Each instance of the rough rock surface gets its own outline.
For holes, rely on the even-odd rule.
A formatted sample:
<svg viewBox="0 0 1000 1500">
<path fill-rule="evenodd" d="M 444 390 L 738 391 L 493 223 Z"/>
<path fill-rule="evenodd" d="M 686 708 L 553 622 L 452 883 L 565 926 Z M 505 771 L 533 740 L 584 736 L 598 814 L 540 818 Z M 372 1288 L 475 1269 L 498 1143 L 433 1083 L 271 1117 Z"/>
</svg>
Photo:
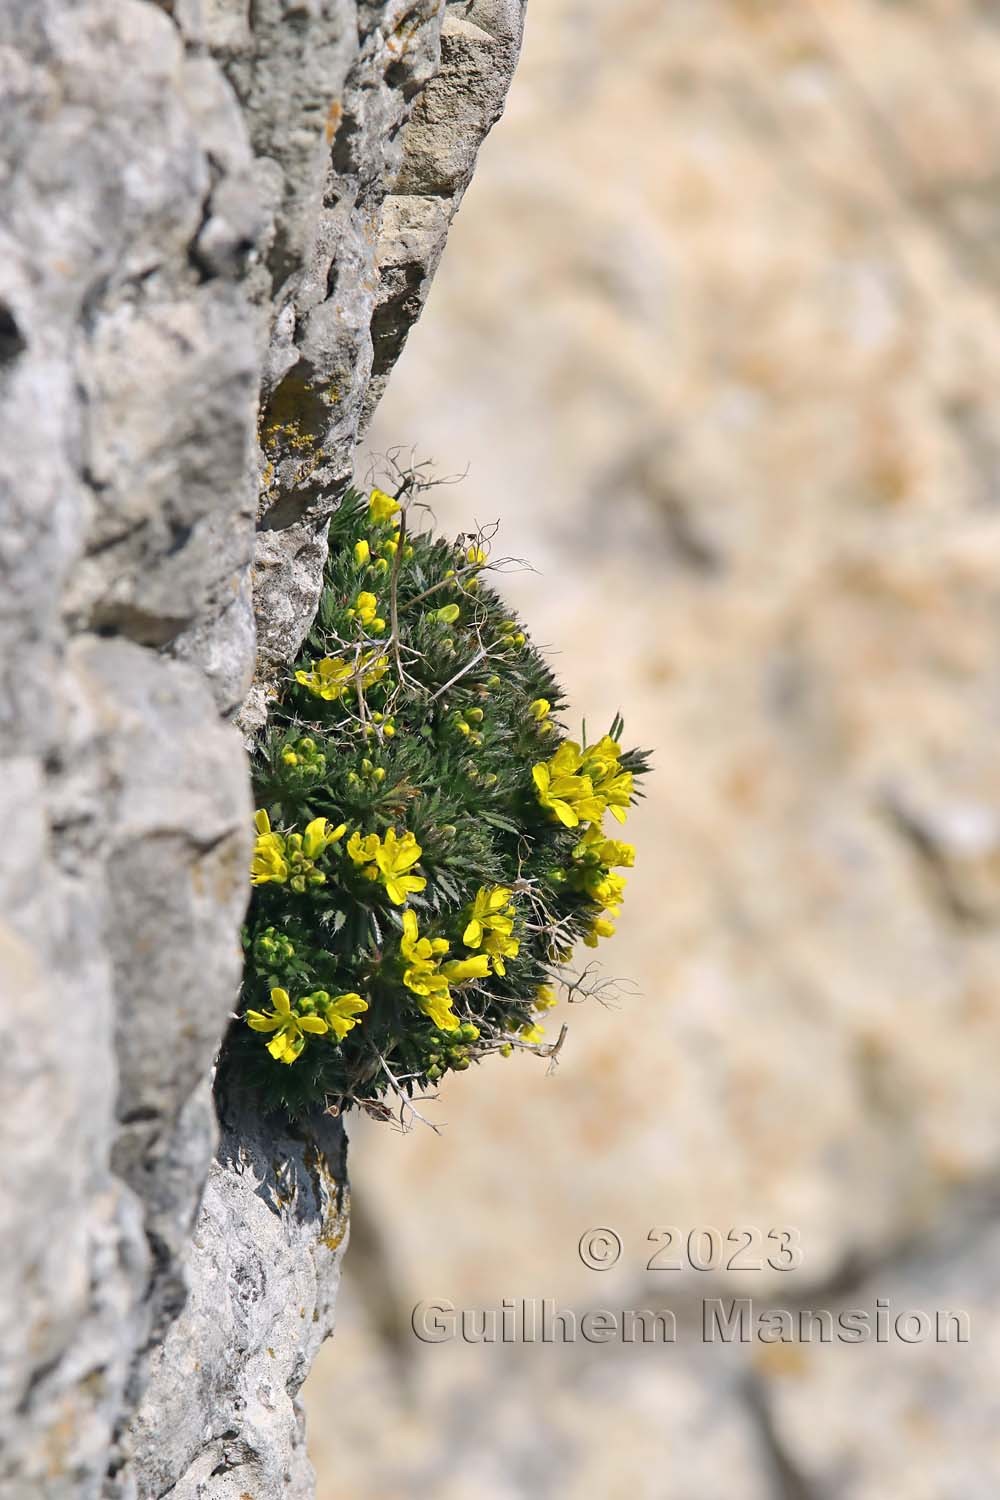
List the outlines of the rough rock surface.
<svg viewBox="0 0 1000 1500">
<path fill-rule="evenodd" d="M 469 480 L 433 496 L 440 523 L 456 531 L 501 517 L 500 548 L 539 568 L 505 575 L 504 587 L 555 656 L 575 709 L 597 730 L 621 707 L 628 737 L 656 748 L 647 797 L 626 828 L 639 847 L 616 939 L 596 955 L 624 983 L 619 1007 L 573 1006 L 556 1078 L 515 1060 L 452 1080 L 435 1115 L 448 1129 L 352 1138 L 352 1166 L 391 1263 L 380 1279 L 374 1253 L 348 1257 L 343 1321 L 304 1393 L 319 1414 L 338 1403 L 314 1450 L 321 1496 L 615 1496 L 929 1500 L 1000 1492 L 996 1386 L 983 1372 L 997 1359 L 996 1199 L 1000 1130 L 995 1061 L 1000 1045 L 1000 636 L 1000 32 L 997 6 L 969 0 L 552 0 L 534 9 L 503 126 L 489 142 L 423 319 L 396 369 L 371 440 L 414 443 Z M 644 1272 L 651 1225 L 797 1227 L 806 1260 L 793 1277 L 757 1274 L 756 1299 L 968 1308 L 971 1345 L 764 1347 L 566 1350 L 414 1345 L 408 1308 L 432 1295 L 472 1308 L 543 1294 L 571 1307 L 673 1303 L 677 1273 Z M 582 1266 L 576 1242 L 596 1224 L 621 1233 L 626 1280 Z M 729 1274 L 696 1276 L 692 1296 L 736 1290 Z M 382 1466 L 368 1457 L 386 1421 L 398 1438 Z M 729 1440 L 748 1426 L 764 1440 L 756 1450 Z"/>
<path fill-rule="evenodd" d="M 255 1500 L 283 1494 L 285 1466 L 309 1489 L 299 1427 L 289 1402 L 330 1319 L 338 1251 L 309 1245 L 327 1185 L 263 1206 L 279 1162 L 316 1174 L 296 1140 L 224 1138 L 189 1258 L 190 1236 L 217 1137 L 209 1074 L 238 982 L 250 823 L 246 752 L 232 719 L 252 684 L 259 628 L 264 668 L 295 650 L 316 596 L 322 557 L 320 526 L 348 478 L 357 433 L 420 306 L 482 136 L 499 111 L 518 46 L 520 3 L 445 6 L 441 0 L 258 0 L 44 0 L 0 8 L 0 797 L 5 833 L 0 868 L 0 978 L 5 1044 L 0 1071 L 0 1146 L 9 1178 L 0 1266 L 0 1489 L 13 1500 L 83 1500 L 109 1494 L 188 1493 L 229 1495 L 206 1471 L 253 1450 Z M 170 1346 L 201 1366 L 197 1413 L 158 1351 L 191 1283 L 191 1305 Z M 382 209 L 407 154 L 407 120 L 442 64 L 446 64 L 400 197 Z M 223 1284 L 260 1294 L 243 1328 L 205 1316 Z M 166 1421 L 176 1440 L 153 1458 L 142 1445 Z M 276 1350 L 269 1398 L 255 1380 L 268 1345 Z M 152 1372 L 154 1383 L 135 1432 L 127 1425 Z M 243 1229 L 251 1211 L 260 1218 L 253 1248 Z M 222 1431 L 213 1420 L 228 1398 L 233 1414 Z M 424 193 L 436 203 L 416 232 Z M 308 1319 L 283 1300 L 293 1286 Z"/>
<path fill-rule="evenodd" d="M 271 243 L 268 259 L 275 294 L 261 390 L 260 438 L 262 454 L 261 516 L 255 570 L 260 676 L 242 717 L 248 728 L 262 720 L 269 666 L 292 658 L 315 611 L 325 550 L 323 524 L 351 475 L 355 445 L 426 297 L 450 224 L 470 179 L 480 143 L 500 112 L 518 54 L 525 0 L 396 0 L 385 6 L 358 5 L 358 41 L 325 76 L 322 118 L 311 117 L 330 147 L 309 175 L 298 158 L 301 142 L 288 129 L 286 97 L 279 86 L 254 108 L 254 147 L 261 173 L 282 167 L 284 214 L 290 224 L 303 224 L 296 254 L 302 272 L 285 280 L 288 245 L 280 234 Z M 228 68 L 240 97 L 253 97 L 245 55 L 235 46 Z M 282 61 L 294 81 L 302 61 L 295 50 Z M 276 32 L 288 49 L 288 27 Z"/>
<path fill-rule="evenodd" d="M 320 1345 L 331 1332 L 342 1251 L 347 1234 L 349 1201 L 346 1176 L 346 1139 L 341 1122 L 322 1117 L 290 1133 L 276 1121 L 257 1118 L 252 1102 L 223 1101 L 220 1109 L 221 1139 L 192 1236 L 189 1268 L 191 1292 L 182 1314 L 153 1354 L 147 1394 L 124 1441 L 126 1462 L 121 1493 L 133 1497 L 170 1495 L 171 1500 L 240 1500 L 247 1494 L 304 1500 L 313 1493 L 312 1468 L 306 1456 L 302 1414 L 295 1398 Z"/>
</svg>

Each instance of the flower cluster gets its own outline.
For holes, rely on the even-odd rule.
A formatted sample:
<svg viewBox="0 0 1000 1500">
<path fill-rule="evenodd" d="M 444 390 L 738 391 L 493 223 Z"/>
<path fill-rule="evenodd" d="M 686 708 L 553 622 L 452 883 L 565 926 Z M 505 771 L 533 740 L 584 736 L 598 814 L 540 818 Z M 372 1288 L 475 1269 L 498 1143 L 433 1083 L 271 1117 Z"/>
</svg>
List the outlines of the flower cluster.
<svg viewBox="0 0 1000 1500">
<path fill-rule="evenodd" d="M 427 883 L 425 878 L 408 873 L 421 857 L 422 849 L 411 832 L 406 832 L 399 838 L 391 828 L 382 839 L 376 832 L 363 837 L 358 831 L 352 834 L 347 846 L 348 855 L 368 879 L 381 881 L 391 901 L 396 905 L 403 905 L 411 893 L 422 891 Z"/>
<path fill-rule="evenodd" d="M 444 961 L 444 955 L 449 952 L 450 944 L 446 939 L 420 937 L 416 916 L 412 911 L 406 911 L 403 918 L 400 952 L 405 965 L 402 977 L 404 985 L 417 997 L 420 1009 L 433 1020 L 438 1029 L 445 1031 L 457 1030 L 461 1024 L 454 1013 L 451 986 L 470 980 L 486 978 L 489 972 L 489 960 L 484 954 L 470 959 Z"/>
<path fill-rule="evenodd" d="M 251 883 L 258 886 L 271 882 L 278 884 L 288 884 L 292 890 L 303 893 L 308 885 L 325 884 L 326 876 L 316 862 L 330 846 L 338 842 L 346 831 L 346 823 L 332 830 L 325 816 L 311 819 L 302 835 L 294 831 L 284 834 L 273 831 L 266 810 L 258 810 L 254 819 L 257 832 L 251 865 Z"/>
<path fill-rule="evenodd" d="M 462 938 L 463 944 L 472 949 L 482 948 L 494 973 L 506 975 L 505 959 L 517 957 L 519 950 L 519 940 L 513 937 L 515 910 L 511 900 L 512 892 L 506 886 L 478 889 Z"/>
<path fill-rule="evenodd" d="M 384 677 L 388 669 L 388 659 L 369 649 L 352 660 L 324 657 L 314 663 L 311 669 L 300 669 L 295 672 L 295 680 L 317 697 L 329 702 L 335 702 L 352 691 L 363 691 L 373 686 Z"/>
<path fill-rule="evenodd" d="M 265 1013 L 250 1009 L 245 1013 L 248 1024 L 254 1031 L 274 1033 L 266 1048 L 275 1060 L 287 1064 L 294 1062 L 302 1052 L 308 1035 L 333 1035 L 340 1042 L 357 1023 L 357 1017 L 368 1009 L 368 1004 L 359 995 L 352 993 L 331 998 L 327 992 L 319 991 L 300 997 L 293 1012 L 288 991 L 281 987 L 273 987 L 270 993 L 272 1011 Z"/>
<path fill-rule="evenodd" d="M 564 737 L 561 689 L 522 627 L 489 585 L 491 539 L 482 534 L 455 544 L 411 528 L 408 498 L 374 490 L 366 497 L 350 494 L 331 523 L 329 559 L 315 624 L 272 704 L 269 728 L 253 750 L 258 805 L 242 1006 L 219 1063 L 223 1073 L 259 1090 L 265 1104 L 297 1115 L 318 1106 L 375 1105 L 390 1090 L 407 1096 L 490 1055 L 547 1048 L 539 1017 L 554 1006 L 575 943 L 592 944 L 612 931 L 635 850 L 602 831 L 604 814 L 622 820 L 646 765 L 642 753 L 621 750 L 621 721 L 591 746 Z"/>
<path fill-rule="evenodd" d="M 633 794 L 633 772 L 620 769 L 621 747 L 607 734 L 594 746 L 588 749 L 566 739 L 548 760 L 534 765 L 532 772 L 540 804 L 567 827 L 576 827 L 582 822 L 592 822 L 599 825 L 605 811 L 610 811 L 619 822 L 623 822 Z"/>
</svg>

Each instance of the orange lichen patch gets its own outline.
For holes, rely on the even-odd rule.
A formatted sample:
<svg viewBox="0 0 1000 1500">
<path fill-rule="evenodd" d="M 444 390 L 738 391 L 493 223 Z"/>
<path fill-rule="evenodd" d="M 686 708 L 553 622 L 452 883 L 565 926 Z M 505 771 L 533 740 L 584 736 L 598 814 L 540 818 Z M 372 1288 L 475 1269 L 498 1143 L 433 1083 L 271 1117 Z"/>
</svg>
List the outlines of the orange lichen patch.
<svg viewBox="0 0 1000 1500">
<path fill-rule="evenodd" d="M 349 1227 L 350 1192 L 346 1182 L 341 1182 L 332 1171 L 324 1153 L 313 1142 L 307 1149 L 304 1159 L 305 1165 L 312 1177 L 318 1204 L 322 1206 L 323 1220 L 320 1236 L 321 1243 L 332 1252 L 336 1252 L 345 1241 Z"/>
<path fill-rule="evenodd" d="M 343 118 L 343 107 L 339 100 L 332 100 L 327 113 L 325 127 L 325 136 L 328 146 L 333 144 Z"/>
</svg>

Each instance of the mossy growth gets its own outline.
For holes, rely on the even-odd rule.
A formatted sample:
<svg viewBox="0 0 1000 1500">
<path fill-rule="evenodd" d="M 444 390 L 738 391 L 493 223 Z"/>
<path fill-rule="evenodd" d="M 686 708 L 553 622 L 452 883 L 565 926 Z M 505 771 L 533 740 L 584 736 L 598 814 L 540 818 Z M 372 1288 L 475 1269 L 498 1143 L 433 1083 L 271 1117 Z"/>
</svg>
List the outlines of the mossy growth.
<svg viewBox="0 0 1000 1500">
<path fill-rule="evenodd" d="M 329 559 L 315 623 L 271 708 L 269 724 L 253 754 L 257 835 L 251 874 L 254 890 L 244 934 L 246 964 L 239 1017 L 228 1035 L 221 1068 L 293 1118 L 318 1106 L 338 1110 L 357 1104 L 388 1116 L 393 1094 L 404 1110 L 410 1097 L 497 1051 L 554 1051 L 537 1018 L 556 1002 L 561 983 L 576 999 L 587 986 L 566 975 L 574 944 L 610 936 L 634 850 L 602 828 L 605 813 L 622 822 L 646 767 L 644 754 L 620 749 L 621 718 L 595 743 L 568 740 L 562 725 L 563 694 L 544 659 L 489 582 L 495 569 L 483 534 L 452 543 L 416 527 L 417 504 L 405 480 L 398 495 L 350 493 L 331 522 Z"/>
</svg>

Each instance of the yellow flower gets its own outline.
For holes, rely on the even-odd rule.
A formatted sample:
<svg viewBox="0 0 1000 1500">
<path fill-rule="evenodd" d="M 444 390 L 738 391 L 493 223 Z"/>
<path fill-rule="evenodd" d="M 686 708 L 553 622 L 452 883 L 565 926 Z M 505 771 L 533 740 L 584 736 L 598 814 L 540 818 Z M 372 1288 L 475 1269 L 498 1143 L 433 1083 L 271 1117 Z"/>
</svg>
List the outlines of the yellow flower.
<svg viewBox="0 0 1000 1500">
<path fill-rule="evenodd" d="M 281 835 L 272 832 L 267 812 L 262 809 L 255 813 L 255 824 L 257 832 L 251 864 L 251 883 L 256 886 L 271 882 L 282 884 L 288 880 L 290 872 L 288 863 L 285 857 L 285 841 Z"/>
<path fill-rule="evenodd" d="M 584 770 L 596 781 L 615 772 L 621 753 L 620 745 L 608 735 L 604 735 L 595 745 L 589 747 L 583 753 Z"/>
<path fill-rule="evenodd" d="M 340 1042 L 358 1023 L 358 1016 L 369 1009 L 368 1002 L 355 992 L 351 992 L 332 998 L 325 992 L 319 991 L 311 997 L 325 1018 L 330 1030 Z"/>
<path fill-rule="evenodd" d="M 383 633 L 385 629 L 385 620 L 378 615 L 378 602 L 376 596 L 368 591 L 360 591 L 353 607 L 347 611 L 348 618 L 357 619 L 366 630 L 375 635 Z"/>
<path fill-rule="evenodd" d="M 547 717 L 551 710 L 551 705 L 549 701 L 543 698 L 538 698 L 529 705 L 529 714 L 539 723 Z"/>
<path fill-rule="evenodd" d="M 608 872 L 600 879 L 593 882 L 588 888 L 588 892 L 594 900 L 609 911 L 612 916 L 616 916 L 624 897 L 624 891 L 626 883 L 623 877 Z"/>
<path fill-rule="evenodd" d="M 486 931 L 499 930 L 509 935 L 513 928 L 513 909 L 511 903 L 511 889 L 499 886 L 490 888 L 481 887 L 477 892 L 462 939 L 466 947 L 479 948 Z"/>
<path fill-rule="evenodd" d="M 382 679 L 388 669 L 388 658 L 373 651 L 363 652 L 358 662 L 349 662 L 341 658 L 324 658 L 315 663 L 312 671 L 296 670 L 295 680 L 315 695 L 327 701 L 337 701 L 359 681 L 365 690 Z"/>
<path fill-rule="evenodd" d="M 536 763 L 531 770 L 540 804 L 552 812 L 566 827 L 574 827 L 584 820 L 599 820 L 603 813 L 604 803 L 594 792 L 590 778 L 580 773 L 581 755 L 579 746 L 566 740 L 547 762 Z"/>
<path fill-rule="evenodd" d="M 360 865 L 373 865 L 381 841 L 377 834 L 362 836 L 358 829 L 349 838 L 346 848 L 349 856 L 354 863 Z"/>
<path fill-rule="evenodd" d="M 470 948 L 482 947 L 496 973 L 503 976 L 506 972 L 504 959 L 516 956 L 519 950 L 519 942 L 511 936 L 513 930 L 515 913 L 509 887 L 480 887 L 475 897 L 463 935 L 463 942 Z"/>
<path fill-rule="evenodd" d="M 635 861 L 635 846 L 631 844 L 620 840 L 604 838 L 597 828 L 598 836 L 595 847 L 595 851 L 600 862 L 608 868 L 633 868 Z"/>
<path fill-rule="evenodd" d="M 267 812 L 261 808 L 255 815 L 257 834 L 251 866 L 251 881 L 255 886 L 270 882 L 282 884 L 288 882 L 293 890 L 302 893 L 308 885 L 325 884 L 326 876 L 316 868 L 315 861 L 346 832 L 346 823 L 332 830 L 327 819 L 323 817 L 311 820 L 303 833 L 280 834 L 271 830 Z"/>
<path fill-rule="evenodd" d="M 487 554 L 481 546 L 477 545 L 471 545 L 467 548 L 466 555 L 466 559 L 469 564 L 480 568 L 487 560 Z"/>
<path fill-rule="evenodd" d="M 624 772 L 606 780 L 600 787 L 600 793 L 613 817 L 620 823 L 625 823 L 627 810 L 630 805 L 633 785 L 633 777 L 631 772 Z"/>
<path fill-rule="evenodd" d="M 442 622 L 448 624 L 454 623 L 459 618 L 460 612 L 460 606 L 456 603 L 450 603 L 440 608 L 433 612 L 433 617 Z"/>
<path fill-rule="evenodd" d="M 533 1005 L 535 1009 L 543 1012 L 552 1008 L 558 1003 L 556 994 L 551 985 L 543 984 L 536 989 Z"/>
<path fill-rule="evenodd" d="M 401 905 L 405 903 L 409 893 L 423 890 L 426 885 L 426 878 L 406 874 L 420 858 L 422 849 L 411 832 L 405 832 L 401 839 L 397 839 L 395 831 L 390 829 L 375 856 L 375 861 L 387 893 L 394 904 Z"/>
<path fill-rule="evenodd" d="M 415 913 L 408 909 L 403 916 L 403 934 L 399 948 L 406 965 L 403 974 L 403 984 L 417 996 L 420 1008 L 441 1030 L 457 1030 L 460 1023 L 451 1008 L 452 1002 L 448 978 L 439 970 L 440 957 L 448 951 L 449 945 L 446 940 L 420 937 Z"/>
<path fill-rule="evenodd" d="M 583 831 L 583 835 L 573 852 L 573 858 L 604 865 L 607 869 L 618 868 L 629 871 L 636 861 L 636 846 L 618 838 L 605 838 L 599 823 L 592 823 Z"/>
<path fill-rule="evenodd" d="M 347 843 L 347 854 L 356 865 L 363 867 L 363 872 L 370 880 L 380 879 L 392 901 L 398 905 L 405 904 L 409 893 L 423 890 L 427 884 L 425 878 L 408 873 L 421 856 L 422 850 L 412 833 L 407 831 L 399 839 L 394 830 L 389 830 L 383 841 L 378 834 L 361 835 L 357 830 Z"/>
<path fill-rule="evenodd" d="M 306 857 L 314 860 L 330 846 L 340 840 L 346 831 L 348 824 L 342 823 L 333 830 L 325 817 L 318 817 L 305 826 L 303 838 L 303 847 Z"/>
<path fill-rule="evenodd" d="M 616 930 L 614 923 L 598 916 L 593 922 L 590 931 L 584 935 L 583 940 L 584 944 L 589 947 L 596 947 L 599 938 L 612 936 Z"/>
<path fill-rule="evenodd" d="M 354 666 L 340 658 L 324 658 L 315 664 L 312 671 L 296 670 L 295 680 L 301 685 L 306 687 L 317 696 L 327 701 L 337 701 L 349 686 L 354 674 Z"/>
<path fill-rule="evenodd" d="M 526 1042 L 532 1044 L 542 1043 L 544 1036 L 544 1028 L 534 1023 L 526 1023 L 520 1027 L 519 1032 L 520 1037 Z"/>
<path fill-rule="evenodd" d="M 620 745 L 606 734 L 583 754 L 582 771 L 591 778 L 595 793 L 617 821 L 624 822 L 631 799 L 633 784 L 632 773 L 619 771 L 618 764 L 621 753 Z"/>
<path fill-rule="evenodd" d="M 403 957 L 415 971 L 428 971 L 436 968 L 441 956 L 449 951 L 449 943 L 443 938 L 428 939 L 420 936 L 416 915 L 409 908 L 403 915 L 402 923 L 403 931 L 400 948 Z M 418 994 L 428 993 L 428 986 L 417 989 L 404 974 L 404 982 Z M 422 977 L 419 973 L 414 977 Z"/>
<path fill-rule="evenodd" d="M 447 998 L 437 995 L 430 995 L 420 1001 L 420 1009 L 428 1017 L 440 1031 L 457 1031 L 460 1027 L 461 1023 L 451 1007 L 450 993 Z"/>
<path fill-rule="evenodd" d="M 389 520 L 400 509 L 399 504 L 395 499 L 383 491 L 376 488 L 371 491 L 369 506 L 369 515 L 374 522 L 379 524 Z"/>
<path fill-rule="evenodd" d="M 609 809 L 618 821 L 623 822 L 631 799 L 633 774 L 617 770 L 621 747 L 609 736 L 605 736 L 596 745 L 584 751 L 577 742 L 564 741 L 548 762 L 536 764 L 533 771 L 539 802 L 569 827 L 577 826 L 582 821 L 591 821 L 599 824 L 605 810 Z"/>
<path fill-rule="evenodd" d="M 502 976 L 506 974 L 505 958 L 517 957 L 519 950 L 519 941 L 498 931 L 494 931 L 487 934 L 483 940 L 483 948 L 490 960 L 495 973 Z"/>
<path fill-rule="evenodd" d="M 327 1022 L 316 1015 L 300 1015 L 292 1011 L 289 994 L 284 988 L 276 987 L 271 989 L 270 996 L 273 1009 L 268 1013 L 248 1009 L 246 1016 L 249 1026 L 256 1031 L 275 1033 L 266 1048 L 277 1061 L 287 1064 L 293 1063 L 301 1053 L 305 1044 L 306 1034 L 326 1034 L 329 1029 Z"/>
<path fill-rule="evenodd" d="M 376 596 L 368 591 L 361 591 L 358 595 L 353 608 L 347 612 L 350 618 L 356 617 L 364 626 L 370 625 L 377 616 L 378 608 L 378 602 Z"/>
<path fill-rule="evenodd" d="M 363 566 L 370 561 L 370 546 L 367 540 L 362 538 L 355 543 L 353 551 L 354 559 L 357 566 Z"/>
<path fill-rule="evenodd" d="M 486 954 L 478 954 L 470 958 L 461 960 L 450 960 L 443 964 L 441 971 L 449 983 L 461 983 L 473 979 L 482 979 L 488 977 L 490 970 L 490 962 Z"/>
<path fill-rule="evenodd" d="M 488 976 L 489 961 L 485 954 L 464 960 L 441 961 L 450 946 L 445 939 L 420 937 L 416 917 L 411 909 L 403 914 L 403 934 L 399 948 L 406 964 L 402 981 L 418 998 L 420 1008 L 440 1030 L 456 1031 L 461 1024 L 453 1012 L 450 985 Z"/>
<path fill-rule="evenodd" d="M 566 798 L 557 796 L 549 766 L 544 763 L 536 763 L 532 768 L 532 775 L 536 788 L 538 800 L 542 807 L 554 813 L 560 822 L 569 827 L 579 826 L 580 818 Z"/>
</svg>

